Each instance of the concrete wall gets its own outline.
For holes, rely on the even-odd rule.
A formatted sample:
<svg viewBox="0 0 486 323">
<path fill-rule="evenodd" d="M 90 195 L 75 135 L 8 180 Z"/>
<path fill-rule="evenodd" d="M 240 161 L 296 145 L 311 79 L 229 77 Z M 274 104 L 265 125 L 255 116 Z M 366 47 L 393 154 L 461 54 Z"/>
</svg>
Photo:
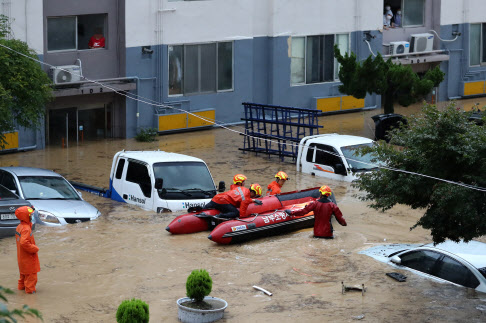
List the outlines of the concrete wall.
<svg viewBox="0 0 486 323">
<path fill-rule="evenodd" d="M 44 44 L 43 49 L 45 62 L 55 66 L 70 65 L 76 65 L 79 58 L 82 63 L 83 75 L 89 79 L 103 79 L 124 76 L 125 59 L 124 28 L 125 24 L 124 19 L 124 6 L 122 1 L 114 0 L 43 0 L 44 4 L 43 9 L 43 34 Z M 47 49 L 47 17 L 87 15 L 88 14 L 107 14 L 105 37 L 106 41 L 106 48 L 95 50 L 71 50 L 51 52 Z"/>
</svg>

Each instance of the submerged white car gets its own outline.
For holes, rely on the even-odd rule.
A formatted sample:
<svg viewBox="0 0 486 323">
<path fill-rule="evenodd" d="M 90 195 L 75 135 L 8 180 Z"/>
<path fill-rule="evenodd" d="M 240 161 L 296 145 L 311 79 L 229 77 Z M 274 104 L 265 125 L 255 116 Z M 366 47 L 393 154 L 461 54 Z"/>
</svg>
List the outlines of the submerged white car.
<svg viewBox="0 0 486 323">
<path fill-rule="evenodd" d="M 444 282 L 448 282 L 457 285 L 475 289 L 480 292 L 486 293 L 486 243 L 475 241 L 457 243 L 450 241 L 435 245 L 431 244 L 422 245 L 404 244 L 400 244 L 376 246 L 360 252 L 397 268 L 404 269 Z"/>
<path fill-rule="evenodd" d="M 297 171 L 331 179 L 350 182 L 358 179 L 358 174 L 376 169 L 380 165 L 371 161 L 374 156 L 370 153 L 361 156 L 355 154 L 358 149 L 372 146 L 374 141 L 368 138 L 356 136 L 343 135 L 332 133 L 304 137 L 300 142 L 298 150 L 297 163 Z"/>
<path fill-rule="evenodd" d="M 37 222 L 42 225 L 56 226 L 87 221 L 95 219 L 101 215 L 97 208 L 82 199 L 81 194 L 75 190 L 69 182 L 62 176 L 52 171 L 38 168 L 24 167 L 0 167 L 0 184 L 4 186 L 12 192 L 31 203 L 38 212 L 38 217 Z"/>
</svg>

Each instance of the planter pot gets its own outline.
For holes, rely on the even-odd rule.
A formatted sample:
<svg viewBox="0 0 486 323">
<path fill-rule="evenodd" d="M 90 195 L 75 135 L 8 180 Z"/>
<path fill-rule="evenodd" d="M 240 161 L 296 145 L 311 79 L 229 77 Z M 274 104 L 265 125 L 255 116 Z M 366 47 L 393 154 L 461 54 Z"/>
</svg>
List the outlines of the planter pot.
<svg viewBox="0 0 486 323">
<path fill-rule="evenodd" d="M 196 309 L 188 307 L 181 305 L 183 303 L 192 300 L 188 297 L 177 299 L 178 310 L 178 316 L 179 320 L 185 323 L 199 323 L 213 322 L 223 318 L 224 311 L 228 305 L 226 301 L 215 297 L 205 296 L 204 301 L 212 305 L 214 309 L 208 310 Z"/>
</svg>

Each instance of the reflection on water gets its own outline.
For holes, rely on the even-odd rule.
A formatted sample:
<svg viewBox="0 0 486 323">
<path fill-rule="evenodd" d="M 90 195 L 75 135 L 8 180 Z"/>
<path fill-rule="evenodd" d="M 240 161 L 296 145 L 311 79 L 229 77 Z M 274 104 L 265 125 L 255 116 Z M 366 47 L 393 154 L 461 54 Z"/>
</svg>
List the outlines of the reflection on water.
<svg viewBox="0 0 486 323">
<path fill-rule="evenodd" d="M 9 298 L 11 306 L 29 305 L 42 311 L 46 322 L 114 322 L 116 309 L 122 300 L 134 297 L 145 300 L 150 306 L 151 322 L 177 322 L 176 299 L 185 296 L 185 281 L 192 269 L 207 268 L 213 279 L 212 296 L 223 298 L 229 303 L 223 322 L 295 322 L 352 321 L 354 317 L 364 315 L 364 320 L 373 322 L 406 321 L 451 321 L 484 322 L 486 313 L 478 309 L 486 303 L 486 296 L 450 285 L 434 282 L 406 271 L 399 271 L 409 277 L 406 283 L 398 283 L 384 274 L 396 270 L 357 252 L 377 244 L 430 242 L 429 233 L 422 229 L 408 230 L 421 217 L 421 211 L 398 206 L 385 213 L 374 211 L 356 197 L 362 194 L 346 183 L 328 180 L 296 172 L 292 163 L 239 152 L 244 137 L 222 129 L 160 136 L 155 143 L 139 143 L 132 140 L 111 140 L 91 142 L 65 149 L 51 146 L 44 150 L 0 155 L 0 166 L 28 166 L 52 169 L 69 179 L 97 186 L 107 187 L 113 155 L 120 150 L 163 150 L 192 155 L 206 161 L 216 182 L 223 180 L 229 185 L 234 173 L 244 173 L 248 178 L 248 184 L 256 182 L 264 186 L 271 182 L 276 171 L 283 170 L 292 178 L 283 188 L 283 192 L 329 184 L 336 194 L 338 203 L 348 223 L 347 227 L 335 226 L 335 239 L 331 241 L 312 239 L 312 228 L 285 235 L 257 240 L 240 245 L 220 246 L 207 239 L 208 232 L 173 237 L 164 229 L 176 214 L 159 214 L 85 193 L 83 197 L 99 209 L 104 216 L 94 221 L 57 228 L 40 227 L 35 233 L 41 265 L 37 294 L 26 296 L 22 291 Z M 370 116 L 379 113 L 379 109 L 343 115 L 324 116 L 319 120 L 324 127 L 322 133 L 333 132 L 373 137 L 374 127 Z M 14 237 L 0 240 L 1 268 L 0 285 L 15 289 L 18 272 Z M 365 296 L 351 292 L 341 295 L 341 281 L 348 285 L 363 284 L 368 288 Z M 408 114 L 420 112 L 417 105 L 407 108 L 397 108 L 397 113 Z M 254 289 L 253 284 L 273 292 L 272 298 Z M 462 103 L 472 106 L 477 100 Z"/>
</svg>

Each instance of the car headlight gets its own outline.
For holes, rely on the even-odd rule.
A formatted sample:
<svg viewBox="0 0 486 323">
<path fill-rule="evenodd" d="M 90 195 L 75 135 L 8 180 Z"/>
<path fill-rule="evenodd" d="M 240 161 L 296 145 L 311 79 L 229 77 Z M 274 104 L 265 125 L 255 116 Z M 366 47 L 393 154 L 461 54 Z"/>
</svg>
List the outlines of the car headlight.
<svg viewBox="0 0 486 323">
<path fill-rule="evenodd" d="M 38 210 L 39 218 L 44 222 L 51 223 L 60 224 L 60 222 L 58 218 L 53 214 L 49 212 L 41 210 Z"/>
</svg>

